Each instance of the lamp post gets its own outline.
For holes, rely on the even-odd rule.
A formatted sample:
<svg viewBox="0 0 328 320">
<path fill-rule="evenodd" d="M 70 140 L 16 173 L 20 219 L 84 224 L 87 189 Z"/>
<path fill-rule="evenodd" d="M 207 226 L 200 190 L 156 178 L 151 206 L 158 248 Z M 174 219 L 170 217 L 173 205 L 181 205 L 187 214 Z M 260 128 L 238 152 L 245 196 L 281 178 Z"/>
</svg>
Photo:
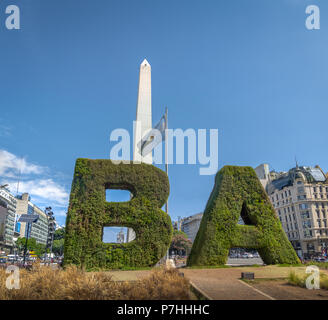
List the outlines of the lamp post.
<svg viewBox="0 0 328 320">
<path fill-rule="evenodd" d="M 48 221 L 48 231 L 46 248 L 45 252 L 45 256 L 46 258 L 46 253 L 48 248 L 50 248 L 50 258 L 52 254 L 53 243 L 54 231 L 54 214 L 51 207 L 47 207 L 45 210 L 46 215 L 47 213 Z"/>
</svg>

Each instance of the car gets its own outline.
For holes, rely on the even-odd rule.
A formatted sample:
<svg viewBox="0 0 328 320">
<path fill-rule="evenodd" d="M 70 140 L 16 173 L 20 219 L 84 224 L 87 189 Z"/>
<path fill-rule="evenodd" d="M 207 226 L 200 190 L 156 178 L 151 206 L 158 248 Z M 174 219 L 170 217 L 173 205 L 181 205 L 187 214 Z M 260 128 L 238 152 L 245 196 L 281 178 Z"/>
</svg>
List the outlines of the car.
<svg viewBox="0 0 328 320">
<path fill-rule="evenodd" d="M 7 258 L 5 257 L 0 257 L 0 263 L 6 263 L 7 262 Z"/>
<path fill-rule="evenodd" d="M 320 262 L 326 262 L 327 259 L 324 257 L 317 257 L 313 259 L 315 260 L 313 261 Z"/>
</svg>

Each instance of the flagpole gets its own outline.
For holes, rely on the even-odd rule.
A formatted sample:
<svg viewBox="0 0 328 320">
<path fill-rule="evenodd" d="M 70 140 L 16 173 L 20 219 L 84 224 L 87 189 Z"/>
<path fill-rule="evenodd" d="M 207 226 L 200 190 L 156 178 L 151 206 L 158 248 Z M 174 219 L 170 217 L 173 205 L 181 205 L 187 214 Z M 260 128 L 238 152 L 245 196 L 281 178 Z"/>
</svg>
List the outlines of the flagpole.
<svg viewBox="0 0 328 320">
<path fill-rule="evenodd" d="M 165 111 L 165 171 L 168 177 L 168 129 L 168 109 L 166 106 Z M 166 214 L 170 214 L 168 212 L 168 198 L 165 205 L 165 210 Z M 169 249 L 168 247 L 166 257 L 166 261 L 170 260 L 169 259 Z"/>
<path fill-rule="evenodd" d="M 168 177 L 168 131 L 167 133 L 168 125 L 168 109 L 166 106 L 165 111 L 165 171 Z M 165 205 L 165 210 L 168 215 L 168 198 Z"/>
</svg>

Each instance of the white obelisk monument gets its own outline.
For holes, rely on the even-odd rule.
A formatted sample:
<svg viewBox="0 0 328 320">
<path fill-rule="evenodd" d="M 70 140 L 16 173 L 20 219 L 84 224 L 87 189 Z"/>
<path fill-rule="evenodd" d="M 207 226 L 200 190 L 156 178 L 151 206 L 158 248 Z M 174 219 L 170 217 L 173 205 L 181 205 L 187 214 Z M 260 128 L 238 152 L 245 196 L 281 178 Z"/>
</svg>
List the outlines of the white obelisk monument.
<svg viewBox="0 0 328 320">
<path fill-rule="evenodd" d="M 152 113 L 151 90 L 151 67 L 147 60 L 145 59 L 140 66 L 139 80 L 138 95 L 136 115 L 136 121 L 134 129 L 134 142 L 133 161 L 139 162 L 143 162 L 148 164 L 152 164 L 152 154 L 151 152 L 144 156 L 141 155 L 141 141 L 144 136 L 152 129 Z"/>
<path fill-rule="evenodd" d="M 136 115 L 136 120 L 134 128 L 134 137 L 133 160 L 135 162 L 143 162 L 148 164 L 152 164 L 152 152 L 151 152 L 144 156 L 142 156 L 141 151 L 141 147 L 142 139 L 152 128 L 152 113 L 151 90 L 151 66 L 145 58 L 140 67 L 139 78 L 138 95 Z M 132 229 L 128 228 L 127 237 L 127 243 L 135 239 L 135 233 Z"/>
</svg>

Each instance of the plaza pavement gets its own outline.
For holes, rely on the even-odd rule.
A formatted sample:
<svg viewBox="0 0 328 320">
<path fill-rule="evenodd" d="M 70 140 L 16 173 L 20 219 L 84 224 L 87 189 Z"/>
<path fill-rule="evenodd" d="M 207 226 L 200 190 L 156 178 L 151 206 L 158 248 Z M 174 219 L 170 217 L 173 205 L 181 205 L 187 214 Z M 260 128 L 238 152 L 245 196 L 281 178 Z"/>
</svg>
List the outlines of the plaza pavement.
<svg viewBox="0 0 328 320">
<path fill-rule="evenodd" d="M 189 279 L 194 287 L 208 299 L 217 300 L 275 300 L 286 299 L 290 300 L 311 299 L 321 299 L 328 300 L 328 290 L 309 290 L 289 285 L 285 279 L 292 270 L 301 275 L 304 275 L 306 267 L 290 267 L 268 266 L 236 266 L 234 267 L 201 269 L 187 268 L 180 268 L 179 271 L 183 273 L 185 277 Z M 151 270 L 137 270 L 133 271 L 110 271 L 115 281 L 133 281 L 145 278 L 150 274 Z M 255 282 L 247 282 L 240 280 L 241 276 L 241 272 L 255 272 Z M 241 259 L 244 264 L 248 262 L 255 262 L 250 259 Z M 324 272 L 328 274 L 328 271 L 320 270 Z M 235 266 L 238 261 L 234 261 Z"/>
</svg>

